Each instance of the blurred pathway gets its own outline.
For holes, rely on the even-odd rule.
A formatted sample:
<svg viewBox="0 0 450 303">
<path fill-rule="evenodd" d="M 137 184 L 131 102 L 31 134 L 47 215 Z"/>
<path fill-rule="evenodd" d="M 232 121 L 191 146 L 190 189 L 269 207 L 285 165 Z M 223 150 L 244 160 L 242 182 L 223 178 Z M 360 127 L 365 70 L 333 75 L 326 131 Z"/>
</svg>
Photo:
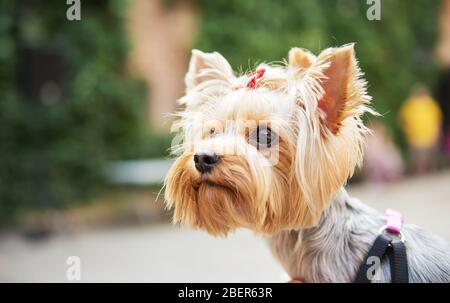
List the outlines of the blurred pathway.
<svg viewBox="0 0 450 303">
<path fill-rule="evenodd" d="M 204 233 L 166 225 L 105 230 L 54 237 L 46 241 L 38 242 L 29 242 L 14 234 L 3 236 L 0 240 L 0 282 L 30 282 L 34 281 L 47 282 L 66 282 L 66 258 L 73 255 L 81 257 L 82 282 L 215 282 L 219 281 L 234 282 L 285 282 L 288 278 L 281 268 L 273 259 L 263 240 L 248 231 L 239 231 L 225 239 L 212 238 Z M 398 209 L 404 213 L 406 221 L 423 226 L 450 240 L 450 171 L 431 176 L 414 178 L 398 183 L 381 186 L 365 184 L 352 187 L 348 192 L 382 211 L 387 207 Z"/>
<path fill-rule="evenodd" d="M 266 282 L 283 280 L 283 272 L 273 260 L 263 241 L 253 236 L 251 232 L 241 231 L 234 234 L 228 239 L 215 239 L 203 233 L 181 229 L 167 225 L 163 226 L 100 231 L 72 236 L 59 236 L 44 242 L 36 243 L 24 242 L 21 238 L 12 237 L 0 242 L 0 282 L 31 281 L 46 281 L 66 282 L 66 258 L 73 255 L 81 257 L 82 282 L 180 282 L 257 281 Z"/>
</svg>

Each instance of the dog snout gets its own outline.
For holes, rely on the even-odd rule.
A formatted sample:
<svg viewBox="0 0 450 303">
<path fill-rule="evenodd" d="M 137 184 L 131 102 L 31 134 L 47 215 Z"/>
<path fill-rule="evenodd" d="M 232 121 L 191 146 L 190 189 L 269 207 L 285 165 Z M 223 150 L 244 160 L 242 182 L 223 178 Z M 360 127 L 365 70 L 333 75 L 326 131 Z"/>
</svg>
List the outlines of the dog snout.
<svg viewBox="0 0 450 303">
<path fill-rule="evenodd" d="M 194 157 L 194 161 L 196 169 L 201 173 L 206 173 L 210 172 L 220 159 L 220 158 L 221 157 L 214 153 L 203 153 L 199 154 L 195 154 Z"/>
</svg>

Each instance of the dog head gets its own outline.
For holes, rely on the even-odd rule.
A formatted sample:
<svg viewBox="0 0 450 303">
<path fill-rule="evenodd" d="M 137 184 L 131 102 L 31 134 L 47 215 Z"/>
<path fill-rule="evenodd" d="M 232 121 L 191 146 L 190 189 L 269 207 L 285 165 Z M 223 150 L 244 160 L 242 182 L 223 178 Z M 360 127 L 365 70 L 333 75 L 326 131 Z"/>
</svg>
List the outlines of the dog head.
<svg viewBox="0 0 450 303">
<path fill-rule="evenodd" d="M 297 48 L 291 49 L 286 65 L 260 64 L 253 72 L 239 76 L 234 74 L 230 65 L 219 53 L 204 53 L 194 49 L 185 81 L 187 93 L 179 101 L 186 106 L 173 126 L 179 140 L 174 150 L 178 157 L 167 175 L 165 196 L 168 207 L 174 209 L 174 221 L 200 228 L 214 235 L 223 235 L 241 226 L 261 233 L 270 234 L 287 229 L 298 229 L 316 225 L 323 211 L 361 162 L 365 135 L 368 131 L 361 121 L 361 115 L 370 110 L 367 106 L 371 99 L 366 93 L 366 86 L 354 55 L 353 44 L 337 48 L 330 48 L 321 52 L 317 57 L 306 51 Z"/>
</svg>

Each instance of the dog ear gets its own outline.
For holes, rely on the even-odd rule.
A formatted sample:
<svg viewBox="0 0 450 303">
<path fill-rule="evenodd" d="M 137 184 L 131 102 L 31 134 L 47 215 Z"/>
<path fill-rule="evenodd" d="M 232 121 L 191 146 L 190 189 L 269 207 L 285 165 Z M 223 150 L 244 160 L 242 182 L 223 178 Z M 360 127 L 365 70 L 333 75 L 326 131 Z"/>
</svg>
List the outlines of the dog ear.
<svg viewBox="0 0 450 303">
<path fill-rule="evenodd" d="M 185 78 L 186 91 L 188 92 L 206 81 L 211 80 L 216 80 L 229 82 L 233 78 L 233 74 L 232 69 L 230 65 L 226 59 L 220 54 L 216 52 L 210 53 L 205 53 L 195 49 L 192 50 L 192 54 L 189 65 L 189 68 Z"/>
<path fill-rule="evenodd" d="M 322 70 L 323 75 L 321 83 L 323 90 L 321 97 L 318 100 L 319 115 L 321 123 L 329 129 L 333 134 L 337 133 L 344 119 L 354 114 L 361 102 L 361 98 L 355 98 L 355 95 L 359 94 L 358 90 L 365 85 L 359 79 L 360 73 L 354 53 L 354 45 L 350 44 L 337 48 L 332 48 L 325 50 L 318 56 L 317 61 L 321 61 L 324 67 Z"/>
<path fill-rule="evenodd" d="M 288 58 L 288 63 L 289 67 L 298 68 L 306 68 L 310 67 L 315 60 L 315 56 L 311 53 L 308 51 L 298 48 L 293 48 L 289 51 Z"/>
</svg>

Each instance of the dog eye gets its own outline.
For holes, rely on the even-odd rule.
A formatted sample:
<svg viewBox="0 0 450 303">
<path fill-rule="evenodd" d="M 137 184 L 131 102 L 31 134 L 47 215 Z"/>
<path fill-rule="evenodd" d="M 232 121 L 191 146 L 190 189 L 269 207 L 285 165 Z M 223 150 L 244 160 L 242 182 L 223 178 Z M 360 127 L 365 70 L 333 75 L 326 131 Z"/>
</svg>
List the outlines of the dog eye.
<svg viewBox="0 0 450 303">
<path fill-rule="evenodd" d="M 222 129 L 221 126 L 216 123 L 213 124 L 211 123 L 207 124 L 206 124 L 203 130 L 203 138 L 213 137 L 220 133 L 221 133 Z"/>
<path fill-rule="evenodd" d="M 249 143 L 260 149 L 270 148 L 271 146 L 275 144 L 276 140 L 276 134 L 268 127 L 258 127 L 250 133 L 249 138 Z"/>
</svg>

